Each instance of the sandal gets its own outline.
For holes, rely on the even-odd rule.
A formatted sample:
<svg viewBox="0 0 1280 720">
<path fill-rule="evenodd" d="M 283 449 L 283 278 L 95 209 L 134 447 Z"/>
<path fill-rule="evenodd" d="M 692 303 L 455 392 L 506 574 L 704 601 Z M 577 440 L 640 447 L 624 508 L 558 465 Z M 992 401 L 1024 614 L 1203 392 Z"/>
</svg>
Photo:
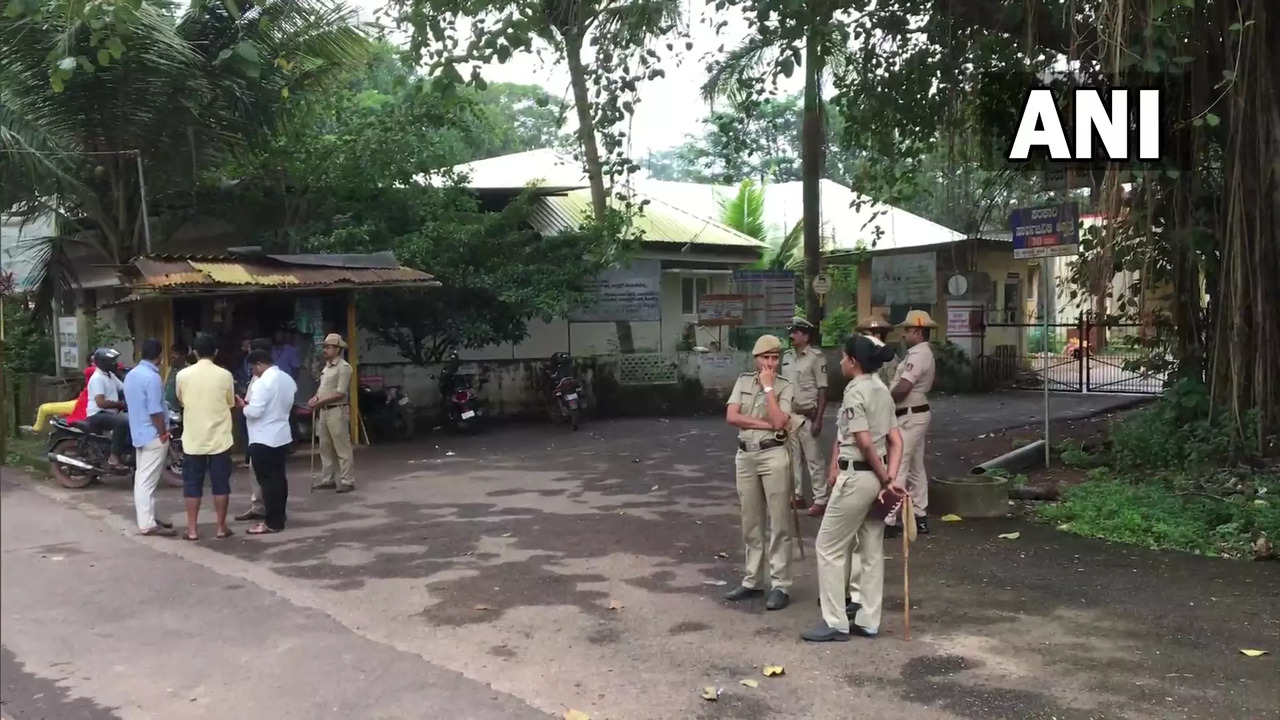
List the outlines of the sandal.
<svg viewBox="0 0 1280 720">
<path fill-rule="evenodd" d="M 170 537 L 175 535 L 178 533 L 170 528 L 166 528 L 158 524 L 145 531 L 140 531 L 138 535 L 152 537 L 157 536 Z"/>
<path fill-rule="evenodd" d="M 218 531 L 215 535 L 215 539 L 224 539 L 230 537 L 235 533 L 229 528 L 225 529 L 226 530 Z"/>
<path fill-rule="evenodd" d="M 189 534 L 183 534 L 183 539 L 190 542 L 196 542 L 200 540 L 200 538 L 198 535 L 194 536 Z"/>
<path fill-rule="evenodd" d="M 279 532 L 279 530 L 271 528 L 263 524 L 259 524 L 253 527 L 252 527 L 245 532 L 250 535 L 257 535 L 274 534 Z"/>
</svg>

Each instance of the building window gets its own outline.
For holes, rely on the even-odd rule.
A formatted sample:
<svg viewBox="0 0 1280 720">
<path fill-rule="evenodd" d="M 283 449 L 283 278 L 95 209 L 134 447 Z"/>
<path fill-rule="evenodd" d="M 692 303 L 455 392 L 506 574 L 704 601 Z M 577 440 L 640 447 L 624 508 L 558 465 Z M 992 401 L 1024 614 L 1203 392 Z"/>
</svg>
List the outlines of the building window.
<svg viewBox="0 0 1280 720">
<path fill-rule="evenodd" d="M 698 312 L 698 303 L 701 298 L 710 293 L 710 282 L 707 276 L 683 276 L 681 280 L 682 288 L 682 314 L 688 316 L 696 316 Z"/>
<path fill-rule="evenodd" d="M 1021 304 L 1020 292 L 1021 280 L 1014 278 L 1007 278 L 1004 284 L 1003 307 L 1003 322 L 1013 324 L 1018 323 L 1021 315 L 1020 303 Z"/>
</svg>

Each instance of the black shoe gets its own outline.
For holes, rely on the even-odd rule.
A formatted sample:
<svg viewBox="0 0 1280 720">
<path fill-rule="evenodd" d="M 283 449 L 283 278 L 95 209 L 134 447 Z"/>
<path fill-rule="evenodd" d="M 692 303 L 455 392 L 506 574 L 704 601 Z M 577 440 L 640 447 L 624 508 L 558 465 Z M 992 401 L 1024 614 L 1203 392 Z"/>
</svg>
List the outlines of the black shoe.
<svg viewBox="0 0 1280 720">
<path fill-rule="evenodd" d="M 174 527 L 172 522 L 165 521 L 157 518 L 155 521 L 156 526 L 166 530 L 171 529 Z"/>
<path fill-rule="evenodd" d="M 322 482 L 311 485 L 311 490 L 332 490 L 337 487 L 334 483 L 328 482 Z"/>
<path fill-rule="evenodd" d="M 846 596 L 845 601 L 846 606 L 853 603 L 851 597 Z M 819 597 L 815 603 L 821 608 L 821 597 Z"/>
<path fill-rule="evenodd" d="M 766 609 L 771 611 L 784 609 L 790 604 L 789 596 L 784 590 L 774 588 L 769 594 L 766 604 Z"/>
<path fill-rule="evenodd" d="M 850 634 L 831 628 L 824 623 L 806 630 L 801 633 L 801 638 L 806 641 L 811 642 L 846 642 L 850 640 Z"/>
<path fill-rule="evenodd" d="M 901 527 L 897 525 L 886 525 L 884 533 L 884 539 L 892 539 L 900 537 L 902 533 Z"/>
<path fill-rule="evenodd" d="M 846 602 L 845 610 L 847 618 L 852 622 L 856 615 L 861 609 L 861 604 L 850 600 Z"/>
<path fill-rule="evenodd" d="M 351 492 L 355 490 L 355 486 L 352 484 L 344 484 L 342 485 L 338 485 L 335 491 L 337 493 L 347 493 Z"/>
<path fill-rule="evenodd" d="M 929 534 L 930 532 L 927 517 L 922 516 L 916 520 L 917 534 Z"/>
<path fill-rule="evenodd" d="M 244 521 L 261 520 L 265 519 L 265 514 L 255 511 L 251 509 L 234 517 L 234 520 L 239 521 Z"/>
<path fill-rule="evenodd" d="M 851 624 L 850 629 L 851 634 L 867 638 L 874 638 L 878 637 L 878 631 L 853 624 Z"/>
<path fill-rule="evenodd" d="M 724 594 L 724 599 L 732 602 L 736 602 L 759 596 L 763 594 L 763 590 L 756 588 L 748 588 L 744 586 L 740 586 Z"/>
</svg>

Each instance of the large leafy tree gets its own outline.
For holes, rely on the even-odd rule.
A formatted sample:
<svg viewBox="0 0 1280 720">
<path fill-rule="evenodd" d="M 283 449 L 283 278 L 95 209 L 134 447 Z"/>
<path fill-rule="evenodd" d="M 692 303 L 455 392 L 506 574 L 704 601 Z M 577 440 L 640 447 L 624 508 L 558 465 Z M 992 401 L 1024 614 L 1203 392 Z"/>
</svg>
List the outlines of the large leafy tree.
<svg viewBox="0 0 1280 720">
<path fill-rule="evenodd" d="M 481 145 L 477 146 L 474 160 L 544 148 L 572 147 L 572 137 L 564 132 L 565 118 L 571 107 L 564 99 L 554 97 L 541 86 L 510 83 L 491 83 L 483 90 L 474 91 L 475 99 L 487 128 Z"/>
<path fill-rule="evenodd" d="M 633 113 L 639 84 L 664 76 L 654 42 L 678 29 L 681 4 L 676 0 L 504 0 L 495 3 L 472 0 L 395 0 L 398 21 L 412 29 L 412 50 L 430 58 L 445 83 L 463 83 L 457 64 L 473 63 L 470 80 L 482 92 L 487 85 L 478 71 L 478 63 L 506 62 L 519 53 L 548 50 L 569 69 L 576 133 L 591 191 L 594 220 L 605 224 L 610 207 L 606 180 L 635 168 L 627 154 L 625 132 L 618 127 Z"/>
<path fill-rule="evenodd" d="M 269 0 L 251 3 L 196 1 L 179 14 L 170 3 L 144 1 L 108 5 L 34 1 L 12 4 L 0 23 L 0 56 L 5 57 L 5 71 L 0 74 L 0 137 L 5 149 L 0 166 L 6 208 L 20 214 L 53 214 L 66 234 L 44 244 L 45 280 L 64 280 L 74 273 L 68 261 L 72 243 L 87 243 L 115 263 L 163 244 L 164 226 L 147 221 L 146 200 L 154 209 L 173 195 L 184 197 L 231 150 L 278 123 L 291 92 L 324 86 L 367 51 L 368 43 L 349 9 L 317 0 Z"/>
<path fill-rule="evenodd" d="M 1102 0 L 1066 2 L 1007 0 L 894 0 L 858 3 L 849 26 L 854 57 L 834 78 L 836 111 L 844 118 L 847 144 L 886 153 L 905 147 L 927 150 L 958 137 L 989 164 L 1002 159 L 1014 132 L 1026 88 L 1047 71 L 1069 65 L 1072 73 L 1060 84 L 1142 86 L 1158 76 L 1165 87 L 1168 164 L 1126 177 L 1119 166 L 1085 175 L 1083 185 L 1093 207 L 1110 217 L 1105 227 L 1085 237 L 1084 275 L 1091 295 L 1100 296 L 1118 269 L 1140 269 L 1151 285 L 1171 283 L 1173 301 L 1169 318 L 1178 373 L 1209 385 L 1215 406 L 1230 409 L 1221 419 L 1262 452 L 1280 427 L 1280 407 L 1274 389 L 1280 380 L 1279 289 L 1270 279 L 1280 272 L 1280 213 L 1274 200 L 1280 189 L 1280 171 L 1273 159 L 1280 154 L 1280 102 L 1273 90 L 1280 9 L 1264 0 L 1154 0 L 1142 3 Z M 898 185 L 905 168 L 883 165 L 860 168 L 860 187 L 888 189 Z"/>
<path fill-rule="evenodd" d="M 371 293 L 361 297 L 359 322 L 415 364 L 436 362 L 452 347 L 476 348 L 524 339 L 530 319 L 562 317 L 569 308 L 588 302 L 587 281 L 599 272 L 605 259 L 600 249 L 608 246 L 596 229 L 541 237 L 530 228 L 531 198 L 521 198 L 498 212 L 483 207 L 449 169 L 494 147 L 492 105 L 482 94 L 439 91 L 402 65 L 397 69 L 383 64 L 379 53 L 364 71 L 346 79 L 344 91 L 294 95 L 298 102 L 281 126 L 228 167 L 226 173 L 241 179 L 225 201 L 239 208 L 254 207 L 259 225 L 266 228 L 262 244 L 295 251 L 336 252 L 393 251 L 402 264 L 429 272 L 442 282 L 441 288 Z"/>
</svg>

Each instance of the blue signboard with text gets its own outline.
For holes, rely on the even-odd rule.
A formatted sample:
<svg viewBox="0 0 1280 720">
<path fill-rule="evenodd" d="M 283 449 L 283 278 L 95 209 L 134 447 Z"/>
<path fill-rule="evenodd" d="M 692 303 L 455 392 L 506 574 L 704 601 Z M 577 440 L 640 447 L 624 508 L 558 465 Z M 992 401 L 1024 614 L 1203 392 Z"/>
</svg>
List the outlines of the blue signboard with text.
<svg viewBox="0 0 1280 720">
<path fill-rule="evenodd" d="M 1079 211 L 1077 203 L 1064 203 L 1057 205 L 1015 209 L 1010 215 L 1010 228 L 1012 235 L 1014 259 L 1064 256 L 1078 254 L 1080 242 L 1079 231 Z"/>
</svg>

